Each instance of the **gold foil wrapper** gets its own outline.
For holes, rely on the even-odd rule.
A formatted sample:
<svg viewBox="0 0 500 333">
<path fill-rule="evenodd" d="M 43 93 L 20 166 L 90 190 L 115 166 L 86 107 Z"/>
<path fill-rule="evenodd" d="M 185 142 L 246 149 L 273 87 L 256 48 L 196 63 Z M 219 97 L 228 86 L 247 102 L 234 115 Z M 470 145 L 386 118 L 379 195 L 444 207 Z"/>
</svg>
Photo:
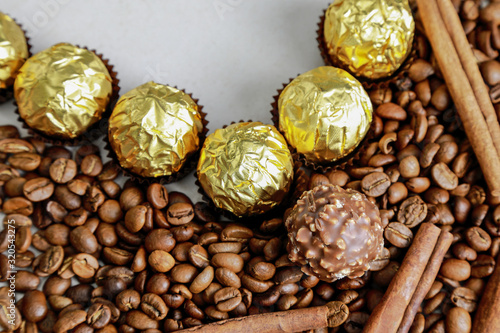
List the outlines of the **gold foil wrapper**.
<svg viewBox="0 0 500 333">
<path fill-rule="evenodd" d="M 148 82 L 128 92 L 120 98 L 115 107 L 110 118 L 108 138 L 111 145 L 122 167 L 142 177 L 159 177 L 171 175 L 179 171 L 189 157 L 199 149 L 199 134 L 203 129 L 202 121 L 198 106 L 189 95 L 175 88 L 152 82 Z"/>
<path fill-rule="evenodd" d="M 337 0 L 332 3 L 326 12 L 324 27 L 324 36 L 328 51 L 330 55 L 340 67 L 347 69 L 353 74 L 371 79 L 378 79 L 392 75 L 401 65 L 410 53 L 414 36 L 415 24 L 408 0 Z"/>
<path fill-rule="evenodd" d="M 307 72 L 299 76 L 286 86 L 280 95 L 278 100 L 279 122 L 279 128 L 284 134 L 289 144 L 293 147 L 308 160 L 317 163 L 327 163 L 334 162 L 350 154 L 362 141 L 369 129 L 374 111 L 368 95 L 359 82 L 354 77 L 344 70 L 329 66 L 322 66 Z"/>
<path fill-rule="evenodd" d="M 14 93 L 18 106 L 20 116 L 28 126 L 48 136 L 63 139 L 72 139 L 78 137 L 101 118 L 109 102 L 112 92 L 112 79 L 105 65 L 100 58 L 91 51 L 65 43 L 61 43 L 38 53 L 27 60 L 20 70 L 14 85 Z"/>
<path fill-rule="evenodd" d="M 20 26 L 16 24 L 14 20 L 4 13 L 0 12 L 0 89 L 4 89 L 12 86 L 17 75 L 18 71 L 25 62 L 29 55 L 27 42 L 23 31 Z"/>
<path fill-rule="evenodd" d="M 245 122 L 233 124 L 223 129 L 218 129 L 206 139 L 201 152 L 197 169 L 198 179 L 205 192 L 212 200 L 216 207 L 224 209 L 238 216 L 249 216 L 264 213 L 280 203 L 284 199 L 290 188 L 293 181 L 293 160 L 285 140 L 275 127 L 257 122 Z"/>
</svg>

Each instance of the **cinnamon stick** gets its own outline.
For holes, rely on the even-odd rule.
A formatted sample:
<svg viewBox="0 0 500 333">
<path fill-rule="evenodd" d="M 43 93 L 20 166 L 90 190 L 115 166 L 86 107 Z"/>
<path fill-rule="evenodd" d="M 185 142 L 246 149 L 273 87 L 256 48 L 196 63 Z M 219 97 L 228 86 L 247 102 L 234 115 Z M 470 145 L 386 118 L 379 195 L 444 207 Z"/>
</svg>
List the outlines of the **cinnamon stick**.
<svg viewBox="0 0 500 333">
<path fill-rule="evenodd" d="M 453 236 L 450 232 L 442 231 L 438 238 L 437 243 L 417 287 L 405 312 L 397 333 L 404 333 L 409 331 L 420 306 L 433 284 L 440 269 L 440 267 L 446 253 L 451 245 L 453 240 Z"/>
<path fill-rule="evenodd" d="M 322 328 L 327 327 L 336 327 L 341 325 L 347 318 L 349 314 L 348 307 L 343 303 L 335 301 L 322 306 L 262 314 L 224 320 L 204 325 L 192 327 L 178 332 L 228 333 L 239 332 L 252 333 L 250 332 L 262 333 L 297 332 Z"/>
<path fill-rule="evenodd" d="M 430 223 L 423 223 L 416 235 L 398 271 L 392 280 L 380 303 L 376 307 L 369 318 L 363 332 L 367 333 L 390 332 L 396 332 L 401 324 L 404 314 L 425 271 L 427 265 L 433 253 L 441 232 L 441 229 Z"/>
<path fill-rule="evenodd" d="M 463 124 L 466 133 L 475 153 L 489 188 L 493 196 L 500 196 L 500 159 L 493 143 L 493 140 L 479 106 L 470 83 L 460 61 L 452 40 L 447 31 L 446 26 L 440 14 L 439 8 L 435 0 L 417 0 L 418 7 L 422 18 L 422 22 L 448 88 Z"/>
<path fill-rule="evenodd" d="M 460 20 L 459 16 L 450 0 L 437 0 L 441 15 L 454 45 L 473 90 L 482 113 L 485 119 L 498 155 L 500 156 L 500 125 L 486 85 L 482 76 Z"/>
<path fill-rule="evenodd" d="M 482 296 L 473 322 L 472 333 L 496 333 L 500 332 L 500 255 L 497 257 L 495 270 L 489 279 Z"/>
</svg>

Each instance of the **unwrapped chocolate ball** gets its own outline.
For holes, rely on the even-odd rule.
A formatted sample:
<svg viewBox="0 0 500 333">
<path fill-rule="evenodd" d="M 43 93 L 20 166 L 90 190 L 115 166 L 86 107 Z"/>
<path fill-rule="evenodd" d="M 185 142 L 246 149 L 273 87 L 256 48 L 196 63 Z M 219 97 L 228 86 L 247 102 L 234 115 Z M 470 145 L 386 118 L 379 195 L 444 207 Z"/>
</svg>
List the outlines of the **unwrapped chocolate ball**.
<svg viewBox="0 0 500 333">
<path fill-rule="evenodd" d="M 61 43 L 38 53 L 28 59 L 19 71 L 14 87 L 14 93 L 21 117 L 30 128 L 47 136 L 65 140 L 73 139 L 81 135 L 91 126 L 102 118 L 112 94 L 112 78 L 106 66 L 98 56 L 89 50 L 65 43 Z"/>
<path fill-rule="evenodd" d="M 125 169 L 143 177 L 159 177 L 172 175 L 180 170 L 186 162 L 188 158 L 198 151 L 200 144 L 200 139 L 199 135 L 203 130 L 202 118 L 197 104 L 188 94 L 176 88 L 152 82 L 148 82 L 129 91 L 119 99 L 110 117 L 108 135 L 109 142 L 121 166 Z"/>
<path fill-rule="evenodd" d="M 228 211 L 239 217 L 260 214 L 265 212 L 282 202 L 290 188 L 293 181 L 294 172 L 292 156 L 283 137 L 274 126 L 263 124 L 259 122 L 245 122 L 233 124 L 222 129 L 217 130 L 207 138 L 201 151 L 197 172 L 199 181 L 205 192 L 217 207 Z"/>
<path fill-rule="evenodd" d="M 319 185 L 309 191 L 304 192 L 285 221 L 289 241 L 287 247 L 290 260 L 302 266 L 302 270 L 305 274 L 317 276 L 321 280 L 329 282 L 346 277 L 353 278 L 362 276 L 370 267 L 370 262 L 378 257 L 382 252 L 384 243 L 383 236 L 383 229 L 378 208 L 361 193 L 351 189 L 344 189 L 336 185 Z"/>
<path fill-rule="evenodd" d="M 309 71 L 292 80 L 281 93 L 278 100 L 279 126 L 289 144 L 293 147 L 309 161 L 316 163 L 329 163 L 337 161 L 352 153 L 361 142 L 369 130 L 372 119 L 373 110 L 370 98 L 360 83 L 354 77 L 344 70 L 329 66 L 323 66 Z"/>
<path fill-rule="evenodd" d="M 25 62 L 29 55 L 27 41 L 23 31 L 19 25 L 10 17 L 0 11 L 0 89 L 5 89 L 12 86 L 17 75 L 18 71 Z"/>
<path fill-rule="evenodd" d="M 392 75 L 402 64 L 411 52 L 414 35 L 415 25 L 410 6 L 407 0 L 400 0 L 396 1 L 390 0 L 339 0 L 333 2 L 326 11 L 324 25 L 324 37 L 328 53 L 334 63 L 356 75 L 371 79 L 379 79 Z"/>
</svg>

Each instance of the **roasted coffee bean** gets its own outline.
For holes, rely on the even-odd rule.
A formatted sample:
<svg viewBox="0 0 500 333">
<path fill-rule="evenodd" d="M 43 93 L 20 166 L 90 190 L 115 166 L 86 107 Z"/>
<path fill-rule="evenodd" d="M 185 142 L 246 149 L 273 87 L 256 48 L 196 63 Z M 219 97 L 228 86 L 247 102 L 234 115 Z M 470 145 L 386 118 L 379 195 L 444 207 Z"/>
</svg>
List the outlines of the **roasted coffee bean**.
<svg viewBox="0 0 500 333">
<path fill-rule="evenodd" d="M 40 177 L 39 178 L 35 178 L 28 181 L 24 183 L 23 189 L 23 193 L 30 201 L 37 202 L 42 201 L 47 199 L 53 194 L 54 190 L 54 185 L 48 178 Z"/>
<path fill-rule="evenodd" d="M 223 285 L 225 286 L 239 288 L 241 287 L 241 281 L 237 274 L 230 270 L 230 269 L 223 267 L 216 269 L 215 274 L 216 279 Z"/>
<path fill-rule="evenodd" d="M 235 273 L 239 273 L 243 268 L 244 262 L 242 258 L 237 254 L 231 253 L 220 253 L 214 255 L 211 260 L 211 264 L 215 267 L 223 267 L 227 268 L 231 270 Z"/>
<path fill-rule="evenodd" d="M 15 265 L 18 267 L 24 268 L 29 267 L 32 265 L 33 260 L 35 257 L 34 253 L 28 250 L 29 251 L 27 251 L 23 253 L 17 253 L 16 256 L 15 261 Z"/>
<path fill-rule="evenodd" d="M 152 252 L 156 250 L 162 250 L 168 252 L 172 251 L 176 244 L 176 241 L 171 231 L 167 229 L 155 229 L 148 233 L 145 239 L 145 247 L 148 252 Z M 129 212 L 133 210 L 131 209 Z"/>
<path fill-rule="evenodd" d="M 136 291 L 132 289 L 128 289 L 119 293 L 116 298 L 116 305 L 120 311 L 126 312 L 138 308 L 141 302 L 141 298 L 140 294 Z"/>
<path fill-rule="evenodd" d="M 123 213 L 120 206 L 119 202 L 115 200 L 109 199 L 111 200 L 107 200 L 99 207 L 98 212 L 99 217 L 103 222 L 110 223 L 116 223 L 121 220 L 122 220 L 123 216 Z"/>
<path fill-rule="evenodd" d="M 471 276 L 477 278 L 484 278 L 492 274 L 495 268 L 495 262 L 494 258 L 488 255 L 483 254 L 479 254 L 481 255 L 478 255 L 477 259 L 471 263 Z"/>
<path fill-rule="evenodd" d="M 479 227 L 472 227 L 468 229 L 465 234 L 465 237 L 469 245 L 475 250 L 479 252 L 487 251 L 491 245 L 491 238 L 488 233 Z"/>
<path fill-rule="evenodd" d="M 144 206 L 140 205 L 130 208 L 125 215 L 125 225 L 130 232 L 135 233 L 141 230 L 145 223 L 146 219 L 147 208 Z"/>
<path fill-rule="evenodd" d="M 68 190 L 77 195 L 82 196 L 85 194 L 90 185 L 88 182 L 78 179 L 73 179 L 67 183 L 67 186 Z"/>
<path fill-rule="evenodd" d="M 98 245 L 97 239 L 91 231 L 87 227 L 83 226 L 79 226 L 71 230 L 69 237 L 70 242 L 77 251 L 82 252 L 89 253 L 93 253 L 97 251 Z"/>
<path fill-rule="evenodd" d="M 55 189 L 54 194 L 55 199 L 59 203 L 65 208 L 69 210 L 74 210 L 80 208 L 81 206 L 82 201 L 80 197 L 76 194 L 70 191 L 68 187 L 65 185 L 58 185 Z"/>
<path fill-rule="evenodd" d="M 458 185 L 458 178 L 449 168 L 445 163 L 440 162 L 434 165 L 431 170 L 431 175 L 433 180 L 437 185 L 446 190 L 454 190 Z"/>
<path fill-rule="evenodd" d="M 96 329 L 100 329 L 106 326 L 110 322 L 111 316 L 111 311 L 108 306 L 101 303 L 93 303 L 87 311 L 87 324 L 91 326 L 92 328 Z"/>
<path fill-rule="evenodd" d="M 47 241 L 52 245 L 56 245 L 65 246 L 69 245 L 70 241 L 70 234 L 71 228 L 64 224 L 53 224 L 46 228 L 44 234 Z"/>
<path fill-rule="evenodd" d="M 161 320 L 165 318 L 168 312 L 168 309 L 163 300 L 160 296 L 151 293 L 147 293 L 142 296 L 140 306 L 142 311 L 148 315 L 151 318 L 155 320 Z"/>
<path fill-rule="evenodd" d="M 24 195 L 23 190 L 24 184 L 26 183 L 27 179 L 23 177 L 16 177 L 6 181 L 4 185 L 3 184 L 3 189 L 6 196 L 11 197 L 15 197 Z"/>
<path fill-rule="evenodd" d="M 409 228 L 403 224 L 398 222 L 391 222 L 384 231 L 384 235 L 386 239 L 392 244 L 400 248 L 404 248 L 409 247 L 413 238 L 413 234 Z"/>
<path fill-rule="evenodd" d="M 198 245 L 194 245 L 189 249 L 188 254 L 188 258 L 191 263 L 195 266 L 199 268 L 204 268 L 209 265 L 210 262 L 208 254 L 206 250 L 202 246 Z"/>
<path fill-rule="evenodd" d="M 426 218 L 427 214 L 427 206 L 420 197 L 416 195 L 417 196 L 412 196 L 404 201 L 400 206 L 397 217 L 399 222 L 403 223 L 410 228 L 414 227 L 421 223 Z"/>
<path fill-rule="evenodd" d="M 15 274 L 15 278 L 16 290 L 20 292 L 25 292 L 29 290 L 36 290 L 40 282 L 40 278 L 36 275 L 31 272 L 22 270 L 20 270 Z M 7 262 L 5 267 L 7 268 Z"/>
<path fill-rule="evenodd" d="M 68 182 L 73 179 L 76 175 L 77 171 L 77 166 L 74 160 L 64 158 L 59 158 L 52 162 L 49 170 L 51 179 L 57 183 L 63 184 Z"/>
<path fill-rule="evenodd" d="M 478 295 L 471 289 L 464 287 L 458 287 L 453 290 L 450 296 L 451 301 L 457 306 L 463 308 L 469 312 L 474 312 L 477 307 Z"/>
<path fill-rule="evenodd" d="M 206 289 L 212 282 L 214 278 L 214 269 L 212 266 L 208 266 L 204 268 L 202 272 L 197 275 L 192 282 L 189 288 L 189 290 L 193 293 L 200 293 Z"/>
<path fill-rule="evenodd" d="M 84 157 L 80 165 L 81 172 L 86 175 L 94 177 L 99 175 L 103 169 L 103 165 L 101 160 L 97 155 L 91 154 Z"/>
<path fill-rule="evenodd" d="M 45 282 L 43 288 L 43 292 L 47 295 L 64 295 L 64 294 L 71 285 L 71 280 L 69 279 L 63 279 L 56 275 L 51 275 Z"/>
<path fill-rule="evenodd" d="M 231 224 L 222 230 L 220 237 L 221 237 L 221 241 L 226 242 L 242 242 L 242 244 L 254 236 L 253 231 L 249 228 L 240 225 L 232 224 Z"/>
<path fill-rule="evenodd" d="M 148 260 L 148 262 L 152 269 L 153 268 L 155 271 L 160 272 L 166 272 L 172 269 L 175 263 L 175 259 L 171 256 L 171 254 L 163 250 L 155 250 L 149 255 Z"/>
<path fill-rule="evenodd" d="M 255 293 L 262 293 L 266 291 L 273 286 L 274 286 L 274 282 L 267 280 L 268 281 L 263 281 L 246 274 L 241 275 L 241 284 L 246 288 L 251 291 Z"/>
<path fill-rule="evenodd" d="M 32 240 L 32 236 L 30 227 L 24 226 L 16 230 L 16 236 L 14 242 L 17 253 L 22 253 L 26 252 L 31 244 Z"/>
<path fill-rule="evenodd" d="M 133 259 L 134 255 L 130 252 L 117 247 L 105 247 L 102 253 L 105 259 L 109 262 L 119 266 L 123 266 L 128 264 Z"/>
<path fill-rule="evenodd" d="M 180 283 L 191 283 L 198 274 L 198 272 L 197 268 L 190 264 L 182 263 L 184 264 L 178 264 L 174 266 L 170 272 L 170 276 L 173 281 L 173 282 Z"/>
<path fill-rule="evenodd" d="M 369 174 L 364 177 L 361 182 L 362 191 L 367 195 L 373 197 L 377 197 L 383 195 L 391 185 L 391 182 L 387 174 L 380 172 L 374 172 Z"/>
<path fill-rule="evenodd" d="M 173 203 L 168 207 L 167 212 L 167 220 L 169 224 L 176 225 L 182 225 L 187 223 L 191 221 L 194 217 L 194 210 L 192 205 L 188 203 Z"/>
<path fill-rule="evenodd" d="M 153 208 L 158 209 L 162 209 L 166 207 L 168 203 L 168 193 L 166 189 L 163 185 L 156 183 L 154 183 L 149 186 L 147 190 L 147 198 L 148 202 L 152 205 Z"/>
<path fill-rule="evenodd" d="M 46 298 L 42 292 L 38 290 L 30 290 L 25 293 L 21 307 L 22 314 L 25 319 L 31 322 L 38 322 L 44 319 L 47 314 L 48 310 Z"/>
<path fill-rule="evenodd" d="M 104 203 L 105 199 L 105 197 L 101 190 L 95 186 L 90 186 L 85 195 L 83 203 L 84 204 L 84 208 L 89 211 L 94 213 L 98 211 L 99 207 Z"/>
<path fill-rule="evenodd" d="M 142 192 L 139 188 L 135 187 L 131 187 L 124 189 L 121 194 L 119 201 L 123 211 L 127 211 L 133 207 L 134 207 L 144 202 L 144 196 Z"/>
<path fill-rule="evenodd" d="M 31 215 L 33 212 L 33 205 L 30 201 L 23 197 L 14 197 L 8 199 L 4 201 L 2 208 L 2 212 L 5 214 L 19 214 L 27 216 Z"/>
<path fill-rule="evenodd" d="M 208 252 L 212 255 L 214 255 L 218 253 L 234 253 L 236 254 L 240 252 L 242 248 L 242 244 L 238 242 L 221 242 L 219 243 L 211 243 L 208 248 Z"/>
<path fill-rule="evenodd" d="M 233 287 L 228 287 L 221 289 L 214 294 L 214 299 L 216 306 L 217 310 L 224 312 L 228 312 L 234 309 L 242 302 L 242 298 L 241 294 L 239 290 Z"/>
<path fill-rule="evenodd" d="M 455 243 L 457 244 L 453 245 L 452 250 L 453 254 L 459 259 L 470 261 L 476 260 L 477 256 L 477 252 L 474 249 L 463 243 Z"/>
<path fill-rule="evenodd" d="M 467 261 L 453 258 L 449 258 L 444 260 L 441 266 L 440 273 L 445 277 L 457 281 L 462 281 L 466 280 L 470 277 L 471 267 Z"/>
<path fill-rule="evenodd" d="M 83 310 L 73 310 L 75 311 L 70 311 L 59 317 L 53 328 L 55 333 L 61 333 L 66 332 L 74 328 L 80 324 L 86 321 L 87 317 L 87 312 Z"/>
<path fill-rule="evenodd" d="M 72 262 L 71 267 L 74 273 L 78 276 L 84 278 L 90 278 L 94 276 L 96 271 L 99 267 L 99 263 L 95 257 L 89 254 L 85 253 L 81 253 L 74 256 Z"/>
</svg>

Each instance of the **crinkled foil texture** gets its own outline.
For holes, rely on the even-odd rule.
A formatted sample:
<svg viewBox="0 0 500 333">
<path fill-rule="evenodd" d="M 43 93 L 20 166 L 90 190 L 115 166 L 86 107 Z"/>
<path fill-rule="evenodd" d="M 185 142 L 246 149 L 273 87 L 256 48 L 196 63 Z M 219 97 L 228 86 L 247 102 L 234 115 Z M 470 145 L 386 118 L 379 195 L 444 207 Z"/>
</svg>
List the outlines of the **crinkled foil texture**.
<svg viewBox="0 0 500 333">
<path fill-rule="evenodd" d="M 326 13 L 324 28 L 325 41 L 330 55 L 336 62 L 356 76 L 361 76 L 371 79 L 377 79 L 389 76 L 395 72 L 410 54 L 414 35 L 415 25 L 408 0 L 337 0 L 332 3 Z"/>
<path fill-rule="evenodd" d="M 64 139 L 72 139 L 81 135 L 92 125 L 101 119 L 112 94 L 112 79 L 105 65 L 100 58 L 91 51 L 65 43 L 60 43 L 29 58 L 21 68 L 15 82 L 14 91 L 19 110 L 19 114 L 30 127 L 48 136 Z"/>
<path fill-rule="evenodd" d="M 117 103 L 110 118 L 108 137 L 111 145 L 122 167 L 142 177 L 159 177 L 171 175 L 179 171 L 189 157 L 199 149 L 199 134 L 203 129 L 202 121 L 198 106 L 189 95 L 178 89 L 165 85 L 149 82 L 130 91 L 121 97 Z"/>
<path fill-rule="evenodd" d="M 335 185 L 322 185 L 303 193 L 285 223 L 288 233 L 289 241 L 287 247 L 290 260 L 298 264 L 302 265 L 301 270 L 308 275 L 314 275 L 324 281 L 331 282 L 346 277 L 353 278 L 362 276 L 370 267 L 370 262 L 379 257 L 382 252 L 384 243 L 382 225 L 379 211 L 377 207 L 367 199 L 365 195 L 357 191 L 350 189 L 345 190 Z"/>
<path fill-rule="evenodd" d="M 17 75 L 18 71 L 25 62 L 29 55 L 27 42 L 23 30 L 19 27 L 14 20 L 4 13 L 0 12 L 0 89 L 4 89 L 12 86 Z"/>
<path fill-rule="evenodd" d="M 223 129 L 217 130 L 207 138 L 201 151 L 197 169 L 199 181 L 207 195 L 212 199 L 216 207 L 229 211 L 238 216 L 249 216 L 264 213 L 280 203 L 285 197 L 290 188 L 293 181 L 293 160 L 285 140 L 275 127 L 257 122 L 245 122 L 233 124 Z"/>
<path fill-rule="evenodd" d="M 283 90 L 279 97 L 278 103 L 280 131 L 284 133 L 288 143 L 308 160 L 317 163 L 327 163 L 334 162 L 350 154 L 362 141 L 369 129 L 372 120 L 373 108 L 368 95 L 359 82 L 354 77 L 344 70 L 329 66 L 323 66 L 312 70 L 297 77 Z"/>
</svg>

